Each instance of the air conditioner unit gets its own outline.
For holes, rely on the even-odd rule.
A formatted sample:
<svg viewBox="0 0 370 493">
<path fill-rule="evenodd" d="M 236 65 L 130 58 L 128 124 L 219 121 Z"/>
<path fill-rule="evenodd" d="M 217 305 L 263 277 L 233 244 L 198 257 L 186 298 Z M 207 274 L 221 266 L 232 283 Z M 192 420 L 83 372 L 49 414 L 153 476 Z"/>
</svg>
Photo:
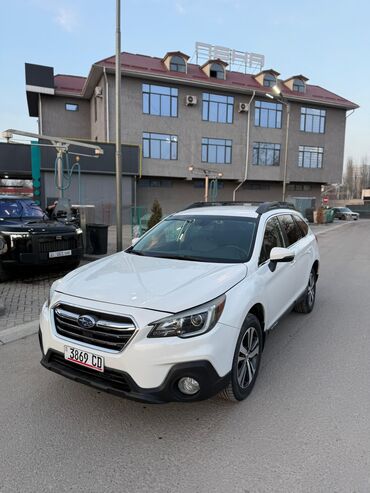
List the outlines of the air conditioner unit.
<svg viewBox="0 0 370 493">
<path fill-rule="evenodd" d="M 186 105 L 189 106 L 196 105 L 197 103 L 197 98 L 196 96 L 188 95 L 186 97 Z"/>
<path fill-rule="evenodd" d="M 98 86 L 96 87 L 95 88 L 94 93 L 95 97 L 102 97 L 103 92 L 102 87 Z"/>
<path fill-rule="evenodd" d="M 242 112 L 248 112 L 249 108 L 249 107 L 248 103 L 247 103 L 241 102 L 243 103 L 239 103 L 239 110 L 240 114 Z"/>
</svg>

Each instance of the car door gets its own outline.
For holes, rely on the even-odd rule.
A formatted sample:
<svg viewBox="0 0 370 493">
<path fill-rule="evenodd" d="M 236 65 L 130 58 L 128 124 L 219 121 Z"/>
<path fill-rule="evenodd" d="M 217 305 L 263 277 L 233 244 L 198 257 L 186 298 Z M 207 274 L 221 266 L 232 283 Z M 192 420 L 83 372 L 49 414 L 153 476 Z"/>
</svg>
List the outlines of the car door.
<svg viewBox="0 0 370 493">
<path fill-rule="evenodd" d="M 264 233 L 259 258 L 257 273 L 258 284 L 262 288 L 266 313 L 266 327 L 271 328 L 277 321 L 290 307 L 295 290 L 294 272 L 290 263 L 277 263 L 275 271 L 271 271 L 269 264 L 269 259 L 272 248 L 277 247 L 285 247 L 285 242 L 283 233 L 279 222 L 276 216 L 268 219 L 265 225 Z"/>
<path fill-rule="evenodd" d="M 310 239 L 307 235 L 304 235 L 298 224 L 298 216 L 291 214 L 284 214 L 278 216 L 279 221 L 283 232 L 285 236 L 286 247 L 293 251 L 295 255 L 294 261 L 290 264 L 294 277 L 294 287 L 292 295 L 292 302 L 294 302 L 304 290 L 307 285 L 311 266 L 309 254 L 312 253 L 312 247 Z"/>
</svg>

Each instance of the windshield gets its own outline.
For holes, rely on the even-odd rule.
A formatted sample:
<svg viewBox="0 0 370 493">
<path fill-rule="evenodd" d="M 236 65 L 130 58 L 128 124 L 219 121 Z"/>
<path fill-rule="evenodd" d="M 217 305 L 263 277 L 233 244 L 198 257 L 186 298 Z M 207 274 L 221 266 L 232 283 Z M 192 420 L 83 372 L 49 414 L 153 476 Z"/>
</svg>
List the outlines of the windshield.
<svg viewBox="0 0 370 493">
<path fill-rule="evenodd" d="M 17 218 L 43 218 L 44 214 L 42 210 L 35 202 L 30 199 L 29 200 L 17 199 L 0 199 L 0 218 L 4 219 Z"/>
<path fill-rule="evenodd" d="M 349 208 L 345 207 L 342 207 L 338 209 L 340 210 L 338 211 L 343 212 L 352 212 Z"/>
<path fill-rule="evenodd" d="M 166 219 L 151 230 L 128 251 L 128 253 L 147 256 L 222 263 L 239 263 L 248 261 L 252 253 L 256 227 L 256 219 L 244 217 L 214 216 L 205 216 L 178 216 Z"/>
</svg>

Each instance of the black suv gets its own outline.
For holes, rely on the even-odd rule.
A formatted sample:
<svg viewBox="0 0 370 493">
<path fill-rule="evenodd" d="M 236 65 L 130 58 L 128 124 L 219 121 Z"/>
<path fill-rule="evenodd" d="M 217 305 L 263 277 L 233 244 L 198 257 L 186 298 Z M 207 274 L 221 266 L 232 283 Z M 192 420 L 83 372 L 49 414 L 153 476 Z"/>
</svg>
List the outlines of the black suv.
<svg viewBox="0 0 370 493">
<path fill-rule="evenodd" d="M 7 278 L 7 267 L 13 265 L 24 265 L 33 266 L 63 264 L 71 268 L 77 267 L 83 254 L 83 239 L 82 230 L 75 225 L 50 219 L 32 199 L 15 196 L 0 196 L 0 282 Z"/>
</svg>

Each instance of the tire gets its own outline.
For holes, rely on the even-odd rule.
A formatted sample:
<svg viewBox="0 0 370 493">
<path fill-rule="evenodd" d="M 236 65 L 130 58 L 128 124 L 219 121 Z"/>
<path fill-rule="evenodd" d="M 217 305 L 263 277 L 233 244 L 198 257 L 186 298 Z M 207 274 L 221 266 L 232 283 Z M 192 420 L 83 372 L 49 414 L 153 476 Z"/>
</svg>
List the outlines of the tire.
<svg viewBox="0 0 370 493">
<path fill-rule="evenodd" d="M 238 338 L 234 355 L 230 381 L 227 387 L 220 392 L 220 396 L 227 400 L 236 402 L 244 400 L 249 395 L 253 388 L 258 374 L 260 364 L 263 345 L 263 338 L 262 329 L 259 320 L 254 315 L 249 314 L 246 319 L 241 330 Z"/>
<path fill-rule="evenodd" d="M 316 296 L 316 287 L 317 277 L 316 273 L 313 268 L 310 273 L 309 280 L 303 299 L 297 303 L 294 308 L 295 312 L 307 314 L 313 310 L 315 302 Z"/>
<path fill-rule="evenodd" d="M 0 282 L 4 282 L 8 280 L 9 279 L 9 275 L 8 274 L 5 270 L 3 266 L 1 260 L 0 262 Z"/>
</svg>

